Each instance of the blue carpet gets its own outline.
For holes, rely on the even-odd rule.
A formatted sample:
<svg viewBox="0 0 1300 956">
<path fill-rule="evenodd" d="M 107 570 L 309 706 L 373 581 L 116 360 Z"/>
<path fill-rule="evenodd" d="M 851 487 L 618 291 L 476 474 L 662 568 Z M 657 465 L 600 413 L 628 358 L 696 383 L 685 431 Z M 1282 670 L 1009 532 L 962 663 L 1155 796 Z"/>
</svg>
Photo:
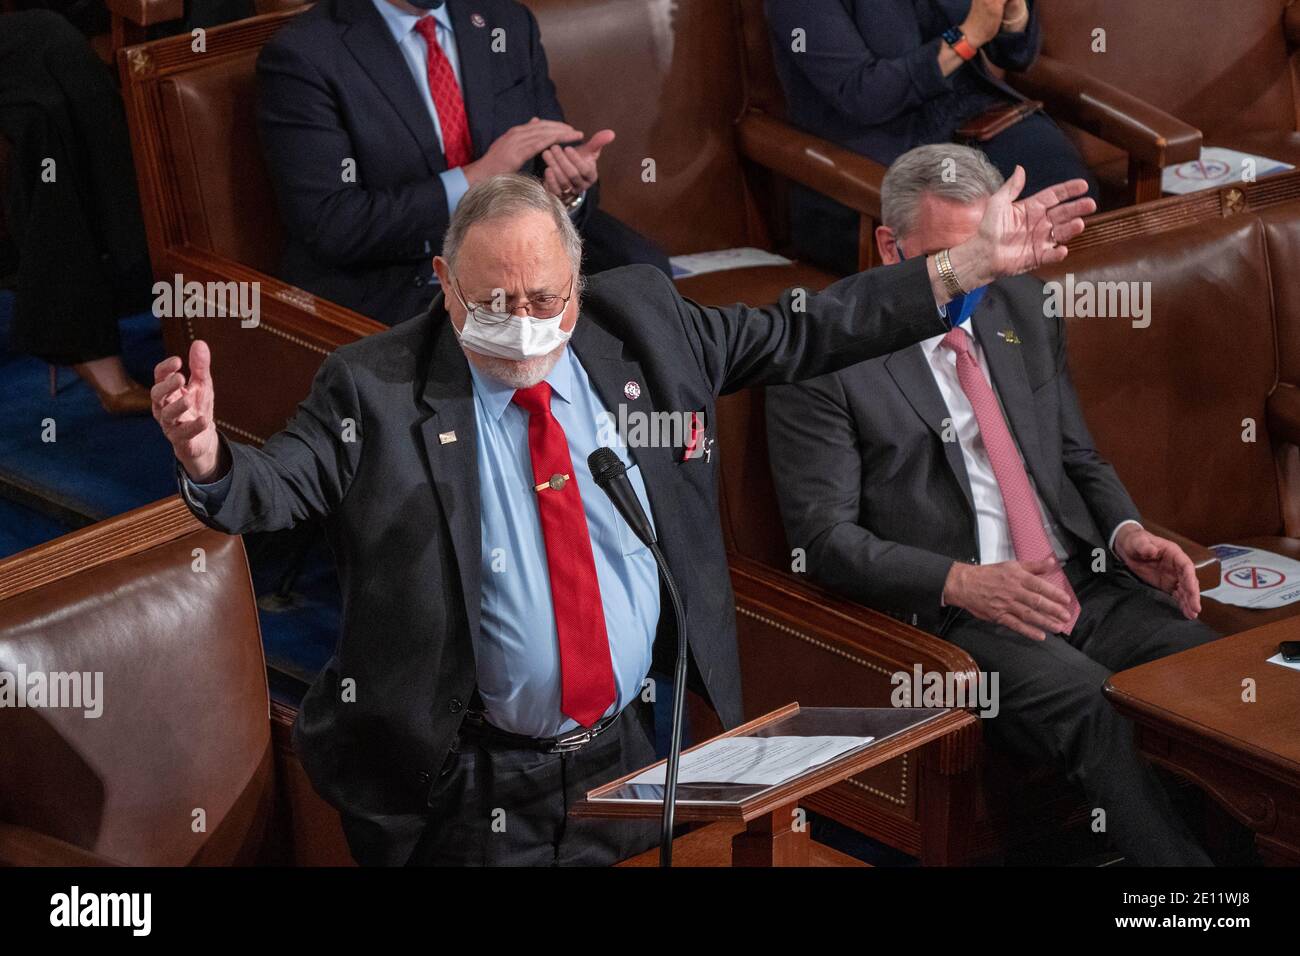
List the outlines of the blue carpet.
<svg viewBox="0 0 1300 956">
<path fill-rule="evenodd" d="M 0 477 L 65 508 L 99 521 L 174 493 L 171 450 L 151 416 L 114 417 L 103 411 L 91 388 L 70 369 L 60 370 L 58 396 L 49 395 L 47 366 L 39 360 L 10 352 L 7 346 L 13 301 L 12 293 L 0 292 L 0 406 L 6 411 L 0 433 Z M 151 314 L 143 313 L 121 321 L 124 363 L 141 383 L 152 383 L 152 367 L 164 357 L 159 324 Z M 54 441 L 43 440 L 52 426 Z"/>
<path fill-rule="evenodd" d="M 7 557 L 65 533 L 68 529 L 58 521 L 43 513 L 4 498 L 0 496 L 0 558 Z"/>
</svg>

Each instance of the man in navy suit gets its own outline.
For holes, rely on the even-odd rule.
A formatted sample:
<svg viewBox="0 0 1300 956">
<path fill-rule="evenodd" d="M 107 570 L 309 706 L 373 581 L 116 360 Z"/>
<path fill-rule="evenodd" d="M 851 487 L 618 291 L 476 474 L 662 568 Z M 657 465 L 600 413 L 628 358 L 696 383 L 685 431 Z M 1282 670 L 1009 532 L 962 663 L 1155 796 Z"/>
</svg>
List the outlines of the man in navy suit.
<svg viewBox="0 0 1300 956">
<path fill-rule="evenodd" d="M 470 185 L 501 173 L 521 171 L 536 174 L 567 207 L 585 242 L 584 272 L 592 273 L 627 263 L 649 263 L 668 273 L 667 259 L 652 243 L 598 208 L 598 158 L 615 133 L 603 129 L 588 138 L 564 121 L 534 16 L 513 0 L 324 0 L 286 25 L 263 49 L 257 64 L 259 133 L 287 235 L 280 278 L 390 325 L 424 311 L 438 289 L 430 263 L 439 250 L 452 212 Z"/>
</svg>

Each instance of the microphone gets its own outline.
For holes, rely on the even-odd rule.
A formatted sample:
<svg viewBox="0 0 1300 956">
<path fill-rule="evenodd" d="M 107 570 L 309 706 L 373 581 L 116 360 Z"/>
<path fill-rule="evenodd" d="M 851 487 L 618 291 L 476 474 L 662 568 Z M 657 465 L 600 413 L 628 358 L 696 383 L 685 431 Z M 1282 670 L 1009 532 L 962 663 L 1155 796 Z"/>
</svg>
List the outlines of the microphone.
<svg viewBox="0 0 1300 956">
<path fill-rule="evenodd" d="M 588 465 L 594 481 L 607 495 L 621 516 L 640 540 L 648 547 L 654 547 L 657 542 L 655 533 L 626 475 L 626 467 L 616 453 L 606 446 L 593 451 L 588 459 Z"/>
<path fill-rule="evenodd" d="M 666 767 L 660 853 L 660 867 L 671 866 L 673 829 L 676 803 L 678 770 L 682 745 L 684 704 L 687 678 L 688 647 L 684 610 L 680 595 L 668 565 L 659 547 L 655 533 L 626 475 L 626 467 L 616 453 L 608 447 L 601 447 L 592 452 L 588 459 L 588 467 L 595 482 L 607 495 L 620 515 L 638 537 L 650 550 L 675 612 L 677 632 L 677 654 L 674 672 L 674 686 L 670 748 Z"/>
</svg>

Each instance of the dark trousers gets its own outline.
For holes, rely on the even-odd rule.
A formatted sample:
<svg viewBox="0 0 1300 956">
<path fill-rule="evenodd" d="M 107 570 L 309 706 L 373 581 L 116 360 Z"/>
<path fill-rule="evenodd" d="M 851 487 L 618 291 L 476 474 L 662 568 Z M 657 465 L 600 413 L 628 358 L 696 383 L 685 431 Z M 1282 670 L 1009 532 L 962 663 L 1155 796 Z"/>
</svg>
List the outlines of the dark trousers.
<svg viewBox="0 0 1300 956">
<path fill-rule="evenodd" d="M 19 253 L 11 348 L 55 362 L 72 364 L 119 353 L 118 316 L 148 306 L 151 275 L 123 108 L 110 72 L 71 23 L 49 11 L 33 10 L 0 16 L 0 134 L 10 143 L 9 180 L 4 189 L 7 221 Z"/>
<path fill-rule="evenodd" d="M 660 828 L 658 820 L 632 821 L 567 818 L 567 808 L 591 789 L 655 762 L 652 707 L 637 700 L 626 708 L 615 723 L 579 750 L 563 754 L 548 754 L 507 745 L 462 731 L 431 790 L 427 826 L 407 865 L 478 866 L 545 866 L 564 865 L 607 866 L 645 850 L 658 843 Z"/>
<path fill-rule="evenodd" d="M 1105 812 L 1105 831 L 1129 860 L 1140 865 L 1209 865 L 1209 859 L 1178 816 L 1154 770 L 1135 750 L 1132 724 L 1117 713 L 1101 692 L 1110 674 L 1217 639 L 1217 634 L 1199 621 L 1187 621 L 1169 600 L 1126 573 L 1095 574 L 1074 561 L 1066 569 L 1081 604 L 1081 614 L 1071 635 L 1050 635 L 1041 644 L 963 613 L 942 636 L 968 652 L 984 672 L 997 672 L 999 713 L 983 723 L 994 738 L 1031 758 L 1058 765 L 1082 788 L 1091 806 Z"/>
<path fill-rule="evenodd" d="M 1024 166 L 1027 182 L 1020 196 L 1028 197 L 1050 186 L 1075 178 L 1085 179 L 1089 184 L 1089 195 L 1100 204 L 1098 185 L 1077 149 L 1056 123 L 1042 112 L 1029 116 L 986 142 L 971 144 L 974 148 L 981 149 L 1005 177 L 1009 178 L 1017 165 Z"/>
</svg>

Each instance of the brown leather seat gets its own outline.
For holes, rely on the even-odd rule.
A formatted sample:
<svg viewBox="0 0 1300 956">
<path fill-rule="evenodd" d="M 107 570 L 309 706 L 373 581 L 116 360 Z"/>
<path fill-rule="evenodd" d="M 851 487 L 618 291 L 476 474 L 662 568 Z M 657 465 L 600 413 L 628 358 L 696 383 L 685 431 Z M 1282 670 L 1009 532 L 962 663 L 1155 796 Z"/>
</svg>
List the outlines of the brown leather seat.
<svg viewBox="0 0 1300 956">
<path fill-rule="evenodd" d="M 273 800 L 273 765 L 265 665 L 253 592 L 241 539 L 216 533 L 199 524 L 176 497 L 119 516 L 0 561 L 0 673 L 54 680 L 57 674 L 102 674 L 99 716 L 86 717 L 86 707 L 0 707 L 0 863 L 23 865 L 116 863 L 139 865 L 246 864 L 255 861 L 261 849 Z"/>
<path fill-rule="evenodd" d="M 1300 279 L 1291 267 L 1300 251 L 1300 203 L 1290 202 L 1265 211 L 1082 250 L 1042 276 L 1052 281 L 1073 273 L 1076 282 L 1151 282 L 1150 327 L 1134 329 L 1127 318 L 1078 318 L 1067 321 L 1072 375 L 1097 447 L 1113 462 L 1145 517 L 1205 545 L 1228 543 L 1252 545 L 1287 554 L 1300 554 L 1296 442 L 1300 440 L 1300 409 L 1295 384 L 1300 380 Z M 1224 632 L 1241 630 L 1299 610 L 1259 613 L 1206 601 L 1204 620 Z"/>
<path fill-rule="evenodd" d="M 1162 0 L 1158 3 L 1133 3 L 1128 0 L 1056 0 L 1040 6 L 1044 32 L 1043 53 L 1122 89 L 1202 130 L 1207 146 L 1222 146 L 1259 154 L 1300 166 L 1300 11 L 1296 0 Z M 1117 151 L 1092 139 L 1082 143 L 1086 158 L 1099 168 L 1099 175 L 1113 182 L 1124 170 Z M 1105 30 L 1105 54 L 1094 52 L 1094 30 Z"/>
</svg>

